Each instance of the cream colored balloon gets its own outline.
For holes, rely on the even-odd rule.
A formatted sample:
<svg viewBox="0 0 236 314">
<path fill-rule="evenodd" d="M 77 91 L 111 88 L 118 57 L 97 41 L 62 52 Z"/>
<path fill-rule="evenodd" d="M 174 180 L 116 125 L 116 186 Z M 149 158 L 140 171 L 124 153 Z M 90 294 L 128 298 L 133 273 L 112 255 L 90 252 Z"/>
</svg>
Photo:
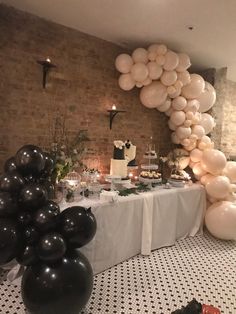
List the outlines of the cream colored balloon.
<svg viewBox="0 0 236 314">
<path fill-rule="evenodd" d="M 175 144 L 180 144 L 180 140 L 174 131 L 173 133 L 172 131 L 171 138 L 172 142 Z"/>
<path fill-rule="evenodd" d="M 170 119 L 168 121 L 168 125 L 171 130 L 175 131 L 177 127 Z"/>
<path fill-rule="evenodd" d="M 218 175 L 221 174 L 223 169 L 225 168 L 226 164 L 227 161 L 225 156 L 221 151 L 214 149 L 208 149 L 203 151 L 202 158 L 201 162 L 203 169 L 210 173 L 214 175 Z"/>
<path fill-rule="evenodd" d="M 164 70 L 168 71 L 172 71 L 173 70 L 177 67 L 179 62 L 179 58 L 178 54 L 170 50 L 165 54 L 165 62 L 163 66 Z"/>
<path fill-rule="evenodd" d="M 121 74 L 119 78 L 118 83 L 121 89 L 126 90 L 124 91 L 128 91 L 130 90 L 135 86 L 135 82 L 129 73 L 125 74 Z"/>
<path fill-rule="evenodd" d="M 185 146 L 189 146 L 191 143 L 189 139 L 185 138 L 186 139 L 181 140 L 181 145 Z"/>
<path fill-rule="evenodd" d="M 118 71 L 125 74 L 125 73 L 129 73 L 133 64 L 133 60 L 130 55 L 126 54 L 121 54 L 116 58 L 115 62 L 115 66 Z"/>
<path fill-rule="evenodd" d="M 225 168 L 224 168 L 222 173 L 229 178 L 232 183 L 236 183 L 236 162 L 234 161 L 228 161 L 226 164 Z"/>
<path fill-rule="evenodd" d="M 165 55 L 166 54 L 168 49 L 167 48 L 164 44 L 161 44 L 157 46 L 156 51 L 158 55 Z"/>
<path fill-rule="evenodd" d="M 170 98 L 174 98 L 173 99 L 177 97 L 181 94 L 181 88 L 178 88 L 174 85 L 170 86 L 167 88 L 170 89 L 174 88 L 175 90 L 175 91 L 171 93 L 170 90 L 169 91 L 170 93 L 168 93 Z"/>
<path fill-rule="evenodd" d="M 185 86 L 183 86 L 181 93 L 186 99 L 193 99 L 199 97 L 200 95 L 203 91 L 205 86 L 205 82 L 203 78 L 200 75 L 196 74 L 191 74 L 190 76 L 191 80 L 190 83 Z"/>
<path fill-rule="evenodd" d="M 211 180 L 207 183 L 205 187 L 207 192 L 210 196 L 218 199 L 222 199 L 227 196 L 230 192 L 230 180 L 225 176 L 217 176 Z"/>
<path fill-rule="evenodd" d="M 155 62 L 149 62 L 147 65 L 148 70 L 149 74 L 149 77 L 154 80 L 156 80 L 160 78 L 162 74 L 163 70 L 162 67 Z"/>
<path fill-rule="evenodd" d="M 194 175 L 196 175 L 200 178 L 205 175 L 206 175 L 207 172 L 203 169 L 202 168 L 200 163 L 198 162 L 195 166 L 194 164 L 193 171 Z M 191 153 L 190 154 L 191 156 Z"/>
<path fill-rule="evenodd" d="M 186 112 L 186 117 L 188 120 L 192 120 L 194 116 L 193 112 L 189 111 Z"/>
<path fill-rule="evenodd" d="M 176 110 L 182 110 L 186 111 L 184 109 L 187 104 L 187 102 L 185 98 L 181 96 L 177 96 L 179 97 L 174 98 L 172 102 L 172 108 Z"/>
<path fill-rule="evenodd" d="M 189 145 L 190 146 L 185 146 L 185 149 L 189 151 L 191 151 L 196 148 L 196 143 L 194 142 Z"/>
<path fill-rule="evenodd" d="M 176 129 L 176 133 L 177 135 L 181 140 L 189 138 L 189 137 L 191 134 L 191 128 L 183 127 L 184 126 L 180 126 Z"/>
<path fill-rule="evenodd" d="M 150 77 L 148 77 L 142 82 L 143 86 L 146 86 L 152 83 L 152 81 Z"/>
<path fill-rule="evenodd" d="M 215 176 L 208 173 L 204 175 L 201 177 L 201 182 L 204 186 L 205 185 L 209 182 L 214 178 L 215 178 Z"/>
<path fill-rule="evenodd" d="M 201 138 L 201 142 L 205 143 L 206 144 L 210 144 L 211 143 L 211 139 L 206 135 Z"/>
<path fill-rule="evenodd" d="M 192 121 L 193 124 L 197 124 L 200 125 L 201 115 L 201 113 L 197 112 L 195 112 L 193 116 Z M 205 134 L 205 129 L 204 132 Z"/>
<path fill-rule="evenodd" d="M 188 71 L 183 71 L 185 72 L 178 72 L 177 75 L 178 80 L 182 82 L 183 86 L 185 86 L 190 83 L 191 79 L 190 74 Z"/>
<path fill-rule="evenodd" d="M 193 134 L 191 134 L 189 138 L 191 139 L 189 140 L 196 142 L 198 138 L 197 135 Z"/>
<path fill-rule="evenodd" d="M 177 126 L 182 125 L 185 120 L 186 117 L 184 112 L 182 111 L 178 111 L 174 110 L 171 115 L 170 118 L 172 122 L 173 123 Z"/>
<path fill-rule="evenodd" d="M 223 201 L 215 203 L 209 207 L 206 213 L 205 219 L 205 223 L 207 228 L 211 234 L 217 238 L 224 240 L 236 240 L 236 204 L 231 202 L 226 201 Z"/>
<path fill-rule="evenodd" d="M 201 161 L 202 157 L 202 151 L 196 148 L 197 149 L 192 150 L 190 154 L 190 157 L 193 162 L 197 162 Z"/>
<path fill-rule="evenodd" d="M 191 100 L 188 100 L 187 103 L 186 107 L 184 109 L 185 112 L 189 112 L 188 111 L 195 113 L 198 111 L 200 105 L 199 102 L 195 99 Z"/>
<path fill-rule="evenodd" d="M 187 119 L 187 120 L 184 121 L 183 126 L 186 127 L 190 127 L 192 125 L 192 121 Z"/>
<path fill-rule="evenodd" d="M 151 61 L 155 61 L 157 56 L 157 53 L 153 51 L 151 52 L 149 52 L 148 55 L 148 59 Z"/>
<path fill-rule="evenodd" d="M 169 99 L 167 99 L 164 103 L 157 107 L 157 109 L 161 112 L 166 112 L 171 106 L 171 100 Z"/>
<path fill-rule="evenodd" d="M 177 78 L 177 74 L 176 71 L 164 71 L 163 74 L 162 74 L 160 79 L 163 85 L 167 86 L 171 86 L 172 85 L 176 82 Z"/>
<path fill-rule="evenodd" d="M 141 91 L 140 93 L 140 97 L 141 103 L 145 106 L 149 108 L 155 108 L 163 104 L 167 97 L 167 93 L 166 88 L 162 83 L 154 81 L 155 82 L 153 82 L 147 86 L 144 86 Z"/>
<path fill-rule="evenodd" d="M 198 96 L 198 100 L 200 104 L 199 111 L 201 112 L 205 112 L 209 110 L 214 104 L 216 100 L 216 93 L 214 88 L 210 83 L 206 82 L 205 83 L 205 87 L 201 94 Z"/>
<path fill-rule="evenodd" d="M 178 80 L 174 83 L 174 87 L 177 89 L 181 89 L 183 86 L 183 84 L 180 80 L 176 79 Z"/>
<path fill-rule="evenodd" d="M 148 76 L 148 69 L 146 65 L 142 63 L 135 63 L 131 68 L 131 75 L 134 80 L 139 82 L 143 82 Z"/>
<path fill-rule="evenodd" d="M 134 50 L 132 54 L 132 58 L 135 63 L 142 63 L 146 64 L 148 61 L 148 51 L 146 49 L 142 48 L 138 48 Z"/>
<path fill-rule="evenodd" d="M 194 134 L 199 138 L 197 139 L 201 139 L 205 134 L 205 131 L 203 127 L 200 125 L 193 125 L 192 128 L 192 134 Z"/>
<path fill-rule="evenodd" d="M 202 125 L 205 131 L 205 134 L 209 134 L 213 129 L 215 125 L 215 121 L 213 117 L 209 114 L 207 113 L 203 113 L 201 114 L 200 125 Z"/>
<path fill-rule="evenodd" d="M 188 69 L 191 65 L 190 59 L 188 55 L 184 53 L 178 53 L 179 61 L 177 68 L 176 66 L 176 71 L 181 72 L 183 72 Z"/>
<path fill-rule="evenodd" d="M 166 63 L 165 62 L 166 59 L 164 55 L 157 55 L 155 59 L 157 64 L 161 66 L 162 66 Z"/>
<path fill-rule="evenodd" d="M 148 52 L 153 52 L 157 53 L 157 50 L 160 45 L 161 44 L 152 44 L 148 47 L 147 51 L 148 49 Z"/>
<path fill-rule="evenodd" d="M 143 84 L 140 82 L 138 82 L 135 84 L 137 88 L 139 88 L 143 87 Z"/>
</svg>

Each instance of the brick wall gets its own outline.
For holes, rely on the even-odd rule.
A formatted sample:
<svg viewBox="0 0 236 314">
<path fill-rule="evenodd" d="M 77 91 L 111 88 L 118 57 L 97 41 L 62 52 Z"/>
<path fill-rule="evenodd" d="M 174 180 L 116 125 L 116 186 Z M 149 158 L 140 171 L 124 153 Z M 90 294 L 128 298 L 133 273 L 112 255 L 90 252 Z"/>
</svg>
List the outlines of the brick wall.
<svg viewBox="0 0 236 314">
<path fill-rule="evenodd" d="M 86 158 L 97 158 L 101 171 L 108 171 L 113 148 L 112 143 L 114 139 L 131 140 L 137 147 L 137 160 L 141 161 L 145 146 L 151 136 L 162 154 L 168 152 L 171 146 L 170 141 L 170 135 L 167 125 L 167 118 L 156 110 L 148 110 L 139 102 L 139 93 L 137 89 L 127 92 L 122 91 L 118 86 L 117 81 L 119 75 L 114 66 L 115 57 L 125 50 L 113 44 L 97 38 L 14 9 L 0 4 L 0 107 L 1 111 L 0 118 L 1 135 L 0 140 L 0 170 L 6 159 L 16 152 L 18 148 L 24 144 L 30 143 L 46 147 L 52 142 L 51 131 L 52 126 L 57 116 L 62 117 L 66 115 L 66 126 L 71 140 L 79 129 L 88 129 L 88 134 L 91 140 Z M 42 74 L 40 66 L 35 61 L 39 59 L 45 59 L 48 55 L 58 67 L 50 72 L 46 89 L 42 89 Z M 119 109 L 128 111 L 119 115 L 114 119 L 113 129 L 109 131 L 109 121 L 107 111 L 114 102 Z"/>
</svg>

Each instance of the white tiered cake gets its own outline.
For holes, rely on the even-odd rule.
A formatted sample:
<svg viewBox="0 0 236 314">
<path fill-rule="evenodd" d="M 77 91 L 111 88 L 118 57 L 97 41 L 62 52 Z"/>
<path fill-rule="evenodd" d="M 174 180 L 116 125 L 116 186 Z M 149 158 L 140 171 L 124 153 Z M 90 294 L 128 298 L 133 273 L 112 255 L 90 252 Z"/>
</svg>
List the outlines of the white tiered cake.
<svg viewBox="0 0 236 314">
<path fill-rule="evenodd" d="M 126 178 L 127 176 L 127 161 L 125 158 L 124 150 L 125 148 L 125 143 L 119 140 L 120 141 L 114 141 L 114 147 L 113 158 L 111 159 L 110 168 L 110 174 L 114 176 L 119 176 L 122 178 Z"/>
</svg>

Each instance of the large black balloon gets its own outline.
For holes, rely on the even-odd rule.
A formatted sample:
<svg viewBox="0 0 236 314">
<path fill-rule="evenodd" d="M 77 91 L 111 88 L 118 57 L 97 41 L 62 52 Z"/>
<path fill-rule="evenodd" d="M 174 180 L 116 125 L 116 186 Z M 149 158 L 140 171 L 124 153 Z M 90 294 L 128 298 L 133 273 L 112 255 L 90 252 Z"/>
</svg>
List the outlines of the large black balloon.
<svg viewBox="0 0 236 314">
<path fill-rule="evenodd" d="M 22 247 L 22 239 L 21 234 L 19 230 L 15 221 L 11 219 L 7 218 L 0 218 L 0 265 L 10 262 L 13 258 L 15 258 L 21 249 Z"/>
<path fill-rule="evenodd" d="M 35 244 L 39 239 L 40 235 L 36 228 L 34 227 L 36 226 L 30 225 L 26 227 L 23 232 L 24 240 L 27 244 Z"/>
<path fill-rule="evenodd" d="M 20 203 L 22 208 L 30 210 L 35 210 L 45 205 L 48 197 L 46 189 L 41 185 L 36 183 L 27 183 L 23 188 L 20 193 Z"/>
<path fill-rule="evenodd" d="M 37 210 L 34 216 L 34 223 L 37 228 L 43 233 L 53 230 L 55 230 L 57 226 L 59 218 L 60 210 L 59 206 L 54 202 L 52 201 L 48 201 L 48 203 L 43 207 Z"/>
<path fill-rule="evenodd" d="M 13 172 L 4 173 L 4 174 L 0 176 L 0 190 L 3 191 L 13 193 L 17 193 L 21 190 L 24 185 L 24 180 L 22 176 L 16 171 L 11 171 Z"/>
<path fill-rule="evenodd" d="M 22 227 L 28 226 L 31 222 L 32 221 L 32 217 L 30 213 L 27 211 L 20 211 L 18 215 L 17 216 L 17 221 L 19 222 L 19 226 Z"/>
<path fill-rule="evenodd" d="M 61 259 L 64 255 L 66 251 L 66 244 L 63 238 L 59 233 L 53 232 L 54 233 L 49 233 L 40 238 L 37 249 L 37 253 L 40 259 L 47 262 L 55 262 Z"/>
<path fill-rule="evenodd" d="M 73 206 L 75 207 L 70 207 L 65 210 L 60 214 L 61 218 L 61 223 L 60 230 L 67 240 L 71 248 L 78 248 L 83 246 L 92 240 L 96 232 L 97 226 L 95 217 L 91 211 L 91 208 L 87 209 L 83 207 L 77 206 Z"/>
<path fill-rule="evenodd" d="M 10 157 L 9 160 L 8 158 L 4 165 L 4 171 L 6 172 L 10 172 L 16 170 L 17 168 L 15 161 L 15 158 L 14 157 Z"/>
<path fill-rule="evenodd" d="M 34 246 L 31 246 L 27 245 L 27 246 L 23 248 L 17 257 L 16 260 L 19 264 L 26 266 L 29 266 L 34 264 L 38 262 L 39 260 Z"/>
<path fill-rule="evenodd" d="M 85 306 L 91 294 L 93 285 L 93 276 L 92 269 L 87 259 L 79 252 L 72 252 L 64 257 L 63 257 L 62 261 L 53 265 L 42 264 L 40 263 L 27 268 L 23 275 L 21 290 L 24 303 L 28 311 L 33 314 L 78 314 Z"/>
<path fill-rule="evenodd" d="M 39 183 L 44 186 L 44 187 L 46 190 L 48 194 L 48 198 L 50 199 L 54 199 L 55 197 L 55 190 L 54 186 L 50 180 L 45 179 L 41 179 L 40 181 L 39 179 Z"/>
<path fill-rule="evenodd" d="M 17 201 L 16 201 L 15 197 L 13 197 L 10 193 L 6 192 L 0 192 L 0 217 L 8 217 L 13 215 L 17 213 L 18 209 Z"/>
<path fill-rule="evenodd" d="M 43 153 L 44 156 L 45 164 L 43 169 L 41 173 L 42 176 L 47 177 L 51 175 L 54 169 L 55 165 L 54 159 L 53 159 L 52 155 L 46 152 Z"/>
<path fill-rule="evenodd" d="M 44 168 L 45 164 L 45 160 L 44 157 L 43 152 L 39 147 L 32 145 L 26 145 L 21 148 L 18 151 L 15 156 L 16 165 L 20 172 L 25 175 L 32 174 L 36 176 L 38 176 Z"/>
</svg>

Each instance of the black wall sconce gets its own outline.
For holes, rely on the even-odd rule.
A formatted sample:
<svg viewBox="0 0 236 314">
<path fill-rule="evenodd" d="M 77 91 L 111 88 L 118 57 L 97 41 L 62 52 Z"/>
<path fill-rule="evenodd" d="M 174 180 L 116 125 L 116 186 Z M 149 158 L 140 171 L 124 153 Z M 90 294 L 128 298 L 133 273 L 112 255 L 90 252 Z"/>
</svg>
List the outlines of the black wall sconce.
<svg viewBox="0 0 236 314">
<path fill-rule="evenodd" d="M 123 112 L 127 112 L 123 110 L 117 110 L 116 106 L 114 105 L 111 106 L 113 107 L 109 110 L 106 111 L 109 112 L 110 124 L 110 129 L 112 129 L 112 123 L 114 118 L 118 113 Z"/>
<path fill-rule="evenodd" d="M 46 86 L 46 81 L 47 75 L 50 69 L 56 67 L 56 65 L 51 63 L 51 61 L 48 57 L 46 60 L 37 60 L 37 63 L 41 65 L 42 66 L 43 74 L 43 79 L 42 84 L 44 89 Z"/>
</svg>

